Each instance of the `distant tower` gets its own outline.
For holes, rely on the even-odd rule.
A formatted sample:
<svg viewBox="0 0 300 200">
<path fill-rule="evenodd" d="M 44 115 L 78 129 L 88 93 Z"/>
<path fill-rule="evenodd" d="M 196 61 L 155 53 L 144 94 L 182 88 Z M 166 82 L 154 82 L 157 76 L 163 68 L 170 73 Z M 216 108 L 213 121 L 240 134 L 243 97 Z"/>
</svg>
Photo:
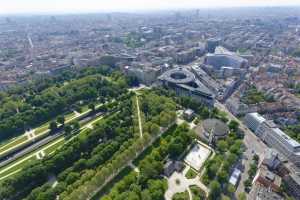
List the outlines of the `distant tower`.
<svg viewBox="0 0 300 200">
<path fill-rule="evenodd" d="M 176 20 L 180 20 L 182 17 L 181 13 L 178 11 L 176 12 L 175 13 L 175 18 Z"/>
<path fill-rule="evenodd" d="M 5 18 L 6 23 L 8 23 L 8 24 L 12 22 L 10 18 L 8 17 Z"/>
<path fill-rule="evenodd" d="M 109 22 L 110 20 L 111 22 L 112 18 L 111 14 L 107 14 L 106 17 Z"/>
<path fill-rule="evenodd" d="M 56 22 L 57 20 L 58 19 L 54 16 L 51 16 L 50 19 L 51 22 Z"/>
<path fill-rule="evenodd" d="M 200 10 L 198 9 L 197 8 L 195 15 L 196 18 L 199 18 L 200 14 Z"/>
<path fill-rule="evenodd" d="M 210 38 L 212 39 L 208 39 L 206 45 L 207 49 L 209 53 L 214 53 L 216 47 L 219 46 L 220 42 L 220 40 L 218 39 Z"/>
</svg>

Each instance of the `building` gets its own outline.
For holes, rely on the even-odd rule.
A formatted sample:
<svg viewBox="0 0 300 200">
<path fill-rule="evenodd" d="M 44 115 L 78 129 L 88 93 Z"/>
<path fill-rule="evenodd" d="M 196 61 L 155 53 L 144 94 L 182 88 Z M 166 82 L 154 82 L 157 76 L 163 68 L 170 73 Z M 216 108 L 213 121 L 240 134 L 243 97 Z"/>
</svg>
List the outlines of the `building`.
<svg viewBox="0 0 300 200">
<path fill-rule="evenodd" d="M 254 197 L 253 200 L 284 200 L 284 198 L 278 194 L 274 192 L 268 188 L 267 188 L 263 186 L 257 185 L 259 186 L 255 186 L 254 190 L 253 188 L 253 193 L 251 192 L 253 194 L 252 196 Z"/>
<path fill-rule="evenodd" d="M 281 180 L 281 178 L 277 175 L 270 171 L 269 171 L 267 167 L 263 165 L 261 165 L 253 181 L 256 184 L 263 185 L 264 187 L 272 189 L 272 191 L 276 192 L 280 192 Z"/>
<path fill-rule="evenodd" d="M 125 74 L 128 76 L 132 76 L 137 77 L 140 83 L 147 84 L 145 85 L 150 85 L 157 80 L 157 77 L 161 74 L 162 70 L 162 68 L 158 66 L 159 67 L 152 67 L 140 66 L 136 67 L 130 66 L 125 66 L 124 69 Z"/>
<path fill-rule="evenodd" d="M 206 48 L 209 53 L 214 53 L 217 46 L 219 46 L 220 42 L 220 39 L 210 38 L 212 39 L 208 39 L 206 43 Z"/>
<path fill-rule="evenodd" d="M 285 184 L 288 194 L 292 195 L 295 199 L 300 199 L 300 177 L 293 173 L 290 174 L 283 177 L 283 180 Z"/>
<path fill-rule="evenodd" d="M 229 182 L 231 184 L 236 187 L 237 186 L 241 176 L 241 171 L 238 169 L 236 167 L 230 177 Z"/>
<path fill-rule="evenodd" d="M 298 167 L 300 166 L 300 145 L 298 142 L 291 138 L 276 126 L 273 121 L 267 120 L 257 113 L 249 113 L 245 118 L 245 123 L 249 129 L 253 130 L 256 135 L 270 147 L 273 148 L 288 159 L 290 161 Z"/>
<path fill-rule="evenodd" d="M 228 134 L 229 133 L 229 129 L 227 125 L 223 122 L 217 119 L 207 119 L 202 122 L 202 123 L 205 139 L 209 141 L 209 143 L 213 142 L 220 139 L 224 139 Z"/>
<path fill-rule="evenodd" d="M 272 149 L 267 149 L 265 152 L 263 162 L 262 160 L 262 164 L 266 166 L 269 170 L 273 171 L 278 169 L 281 163 L 281 161 L 280 161 L 278 152 L 277 152 Z"/>
<path fill-rule="evenodd" d="M 187 50 L 181 51 L 176 53 L 174 57 L 175 62 L 179 64 L 186 64 L 193 61 L 197 56 L 201 56 L 204 55 L 205 51 L 206 50 L 202 47 L 194 47 L 192 48 Z"/>
<path fill-rule="evenodd" d="M 195 112 L 191 109 L 186 109 L 183 113 L 183 117 L 188 121 L 192 121 L 195 115 Z"/>
<path fill-rule="evenodd" d="M 230 67 L 234 69 L 236 68 L 238 69 L 247 66 L 248 62 L 247 60 L 237 55 L 237 54 L 226 49 L 224 47 L 218 46 L 216 48 L 214 53 L 210 53 L 206 54 L 205 60 L 205 64 L 213 66 L 216 69 L 220 69 L 223 67 Z"/>
<path fill-rule="evenodd" d="M 260 115 L 257 113 L 249 113 L 245 116 L 244 121 L 245 125 L 246 124 L 248 128 L 254 132 L 256 131 L 260 124 L 265 121 L 265 118 L 264 118 Z"/>
<path fill-rule="evenodd" d="M 182 96 L 188 96 L 194 99 L 195 100 L 200 102 L 209 106 L 213 106 L 214 104 L 214 96 L 212 92 L 202 83 L 197 79 L 193 73 L 186 69 L 182 68 L 175 68 L 165 72 L 160 76 L 158 78 L 159 82 L 160 80 L 161 85 L 167 88 L 172 89 L 176 92 L 177 95 Z"/>
<path fill-rule="evenodd" d="M 164 175 L 168 177 L 172 175 L 175 171 L 179 172 L 183 170 L 184 166 L 184 164 L 183 163 L 178 161 L 168 160 L 164 166 Z"/>
<path fill-rule="evenodd" d="M 257 112 L 257 110 L 258 110 L 256 106 L 249 106 L 244 103 L 240 102 L 240 100 L 239 99 L 235 97 L 232 97 L 228 99 L 225 104 L 226 104 L 226 106 L 231 113 L 236 116 L 240 116 L 244 115 L 248 113 Z"/>
</svg>

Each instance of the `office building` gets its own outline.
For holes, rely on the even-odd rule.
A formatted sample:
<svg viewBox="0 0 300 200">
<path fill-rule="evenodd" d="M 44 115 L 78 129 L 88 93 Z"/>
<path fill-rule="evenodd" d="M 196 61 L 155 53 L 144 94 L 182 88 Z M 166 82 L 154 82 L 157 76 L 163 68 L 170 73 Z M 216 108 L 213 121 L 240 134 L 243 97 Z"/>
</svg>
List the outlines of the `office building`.
<svg viewBox="0 0 300 200">
<path fill-rule="evenodd" d="M 244 120 L 245 124 L 249 127 L 248 128 L 254 132 L 256 131 L 260 124 L 265 121 L 265 118 L 264 118 L 260 115 L 257 113 L 249 113 L 245 116 Z"/>
<path fill-rule="evenodd" d="M 216 69 L 220 69 L 223 67 L 230 67 L 234 69 L 238 69 L 247 66 L 248 62 L 247 60 L 237 55 L 236 53 L 228 51 L 228 50 L 223 47 L 220 46 L 216 47 L 216 48 L 214 53 L 210 53 L 206 54 L 205 60 L 205 64 L 213 66 Z"/>
<path fill-rule="evenodd" d="M 287 191 L 289 192 L 287 193 L 291 195 L 296 199 L 300 199 L 300 177 L 293 173 L 290 174 L 285 176 L 284 175 L 283 180 L 284 181 Z"/>
<path fill-rule="evenodd" d="M 291 138 L 276 126 L 273 121 L 267 120 L 257 113 L 250 113 L 246 115 L 245 119 L 245 123 L 249 129 L 253 130 L 256 135 L 270 147 L 275 149 L 276 150 L 281 154 L 298 167 L 300 166 L 300 145 L 298 142 Z"/>
<path fill-rule="evenodd" d="M 177 95 L 182 96 L 188 96 L 194 99 L 195 100 L 200 102 L 209 106 L 213 106 L 214 104 L 214 96 L 212 92 L 202 83 L 197 79 L 193 73 L 186 69 L 182 68 L 177 68 L 166 71 L 162 75 L 158 77 L 159 82 L 160 80 L 161 85 L 167 88 L 172 89 L 176 92 Z"/>
</svg>

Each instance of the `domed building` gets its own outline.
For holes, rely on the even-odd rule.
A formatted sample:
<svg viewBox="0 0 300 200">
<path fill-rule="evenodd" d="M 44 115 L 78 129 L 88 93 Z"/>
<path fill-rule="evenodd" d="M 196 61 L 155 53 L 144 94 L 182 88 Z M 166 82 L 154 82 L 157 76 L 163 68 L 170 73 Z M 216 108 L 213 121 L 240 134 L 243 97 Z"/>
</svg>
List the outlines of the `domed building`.
<svg viewBox="0 0 300 200">
<path fill-rule="evenodd" d="M 208 141 L 210 142 L 225 138 L 228 134 L 229 133 L 229 129 L 227 125 L 223 122 L 217 119 L 205 119 L 202 124 L 203 130 L 203 134 Z"/>
</svg>

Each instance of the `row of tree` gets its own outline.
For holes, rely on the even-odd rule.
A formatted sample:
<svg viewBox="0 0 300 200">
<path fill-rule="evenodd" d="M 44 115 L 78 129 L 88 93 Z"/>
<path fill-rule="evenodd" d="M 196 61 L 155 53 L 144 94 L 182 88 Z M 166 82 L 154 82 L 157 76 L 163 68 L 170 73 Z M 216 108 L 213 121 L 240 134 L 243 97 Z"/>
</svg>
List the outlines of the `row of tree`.
<svg viewBox="0 0 300 200">
<path fill-rule="evenodd" d="M 0 184 L 0 199 L 20 199 L 26 197 L 33 189 L 42 185 L 47 182 L 50 175 L 58 175 L 70 167 L 74 165 L 76 169 L 90 169 L 105 161 L 105 159 L 100 157 L 97 153 L 93 153 L 94 151 L 98 152 L 106 148 L 118 149 L 117 145 L 113 145 L 112 141 L 118 141 L 121 143 L 133 136 L 127 131 L 130 129 L 132 122 L 131 118 L 126 116 L 131 116 L 130 107 L 132 102 L 128 101 L 124 101 L 119 104 L 116 104 L 120 110 L 114 114 L 100 122 L 93 130 L 87 130 L 76 137 L 67 143 L 60 149 L 56 151 L 56 153 L 42 160 L 38 160 L 23 168 L 22 171 L 11 178 L 7 179 Z M 61 183 L 61 187 L 56 187 L 64 190 L 59 192 L 63 192 L 67 188 L 63 188 Z M 122 98 L 130 98 L 129 94 Z M 49 193 L 44 193 L 40 192 L 42 196 Z M 107 153 L 105 158 L 110 158 Z M 69 176 L 68 181 L 73 180 Z M 35 195 L 32 199 L 36 199 Z M 104 142 L 105 146 L 101 143 Z M 53 194 L 51 190 L 50 194 Z"/>
<path fill-rule="evenodd" d="M 109 81 L 101 75 L 89 75 L 79 79 L 73 80 L 66 84 L 57 86 L 53 85 L 41 91 L 24 93 L 20 95 L 11 95 L 7 94 L 0 96 L 1 107 L 0 108 L 0 141 L 4 140 L 22 133 L 27 129 L 31 127 L 34 127 L 55 117 L 65 112 L 73 110 L 79 102 L 90 102 L 95 101 L 98 99 L 109 99 L 114 98 L 125 92 L 126 86 L 126 80 L 120 76 L 114 76 L 116 79 Z"/>
<path fill-rule="evenodd" d="M 112 178 L 128 165 L 128 163 L 134 159 L 149 143 L 151 139 L 156 136 L 160 133 L 160 127 L 158 124 L 154 123 L 154 119 L 160 119 L 157 121 L 165 121 L 160 118 L 168 118 L 168 120 L 163 123 L 163 127 L 167 127 L 174 122 L 169 115 L 171 113 L 169 104 L 176 105 L 171 99 L 161 96 L 155 95 L 149 91 L 142 94 L 139 98 L 141 102 L 140 106 L 145 105 L 151 109 L 159 105 L 161 107 L 155 112 L 150 112 L 150 110 L 142 110 L 141 116 L 147 116 L 147 125 L 151 124 L 152 127 L 154 127 L 155 131 L 148 133 L 145 127 L 143 137 L 139 138 L 132 142 L 132 144 L 124 146 L 125 144 L 120 148 L 120 152 L 116 152 L 112 157 L 112 159 L 103 166 L 99 166 L 97 171 L 91 179 L 87 179 L 79 184 L 77 184 L 79 187 L 71 193 L 68 191 L 62 194 L 60 197 L 68 199 L 76 198 L 79 194 L 81 199 L 85 199 L 91 197 L 94 193 L 100 189 Z M 132 101 L 134 108 L 136 106 L 136 101 Z M 157 101 L 154 103 L 153 99 Z M 135 131 L 137 130 L 133 130 L 133 135 Z M 173 105 L 172 108 L 176 108 Z M 136 108 L 135 108 L 135 112 L 137 112 Z M 137 113 L 134 113 L 135 117 Z"/>
<path fill-rule="evenodd" d="M 210 192 L 209 199 L 219 199 L 222 193 L 226 194 L 230 196 L 234 194 L 235 189 L 232 185 L 228 184 L 230 173 L 232 172 L 232 168 L 238 160 L 242 153 L 243 145 L 242 139 L 243 135 L 239 134 L 239 126 L 238 122 L 234 121 L 230 121 L 228 124 L 230 132 L 226 139 L 221 140 L 217 141 L 216 146 L 216 154 L 214 158 L 209 160 L 205 163 L 206 170 L 201 180 L 210 187 Z"/>
<path fill-rule="evenodd" d="M 108 194 L 100 199 L 107 200 L 119 200 L 123 199 L 134 200 L 159 200 L 164 199 L 164 194 L 168 187 L 166 180 L 161 177 L 163 170 L 164 162 L 167 157 L 174 153 L 172 147 L 175 143 L 184 147 L 181 150 L 177 155 L 182 154 L 187 147 L 190 143 L 192 137 L 189 133 L 189 129 L 186 125 L 182 125 L 178 127 L 172 127 L 166 134 L 166 136 L 161 138 L 159 142 L 159 146 L 153 149 L 142 160 L 138 162 L 139 173 L 133 172 L 123 178 L 122 180 L 115 184 Z"/>
</svg>

